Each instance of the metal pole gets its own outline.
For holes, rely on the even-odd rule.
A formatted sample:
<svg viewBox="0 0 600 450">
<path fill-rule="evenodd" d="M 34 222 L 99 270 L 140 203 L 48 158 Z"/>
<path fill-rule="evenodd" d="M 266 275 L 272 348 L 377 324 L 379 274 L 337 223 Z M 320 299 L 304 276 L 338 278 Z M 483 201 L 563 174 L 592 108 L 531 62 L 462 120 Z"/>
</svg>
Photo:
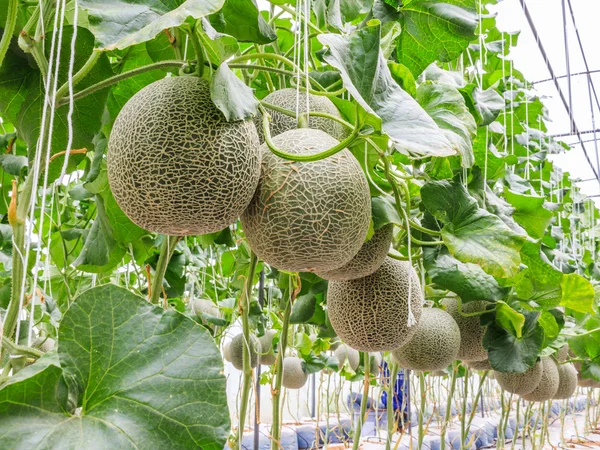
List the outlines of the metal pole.
<svg viewBox="0 0 600 450">
<path fill-rule="evenodd" d="M 259 428 L 260 416 L 260 392 L 261 387 L 260 383 L 261 373 L 261 365 L 259 364 L 256 371 L 255 399 L 255 406 L 254 435 L 253 450 L 259 450 L 259 442 L 260 432 Z M 264 281 L 265 277 L 264 268 L 260 272 L 259 282 L 258 301 L 262 309 L 264 305 Z"/>
<path fill-rule="evenodd" d="M 310 412 L 311 418 L 315 419 L 316 411 L 316 373 L 312 373 L 311 376 L 311 403 Z"/>
<path fill-rule="evenodd" d="M 569 100 L 569 110 L 573 112 L 572 97 L 572 85 L 571 78 L 570 59 L 569 55 L 568 34 L 567 29 L 566 6 L 566 1 L 562 0 L 561 4 L 562 8 L 563 30 L 564 41 L 565 55 L 566 68 L 567 74 L 568 96 Z M 572 119 L 571 126 L 571 132 L 574 132 L 574 122 Z"/>
</svg>

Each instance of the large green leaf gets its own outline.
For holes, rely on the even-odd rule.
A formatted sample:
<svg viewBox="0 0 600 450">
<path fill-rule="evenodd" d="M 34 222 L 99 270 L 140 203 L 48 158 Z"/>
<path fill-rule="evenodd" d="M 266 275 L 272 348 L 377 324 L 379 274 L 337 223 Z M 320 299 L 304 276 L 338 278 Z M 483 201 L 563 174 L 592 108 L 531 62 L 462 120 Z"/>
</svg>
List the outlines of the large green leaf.
<svg viewBox="0 0 600 450">
<path fill-rule="evenodd" d="M 474 119 L 466 105 L 463 97 L 457 89 L 451 85 L 438 83 L 427 82 L 421 84 L 417 90 L 417 100 L 437 124 L 453 147 L 461 154 L 462 167 L 471 167 L 474 162 L 472 140 L 477 133 L 477 126 Z"/>
<path fill-rule="evenodd" d="M 31 159 L 40 133 L 44 95 L 42 78 L 29 56 L 23 53 L 16 45 L 12 45 L 0 69 L 0 111 L 18 128 L 18 136 L 28 144 Z M 104 89 L 75 102 L 72 119 L 73 127 L 72 149 L 86 148 L 91 151 L 94 147 L 92 141 L 102 125 L 102 117 L 109 89 Z M 52 154 L 65 151 L 68 143 L 68 125 L 67 118 L 69 106 L 64 105 L 56 109 L 53 125 L 51 149 Z M 78 71 L 88 59 L 93 50 L 94 39 L 92 34 L 84 28 L 78 28 L 74 64 L 74 72 Z M 71 44 L 74 28 L 66 25 L 63 30 L 58 87 L 67 81 L 69 61 L 71 56 Z M 101 55 L 93 70 L 77 85 L 77 89 L 84 89 L 112 75 L 110 64 L 106 55 Z M 53 181 L 61 172 L 65 160 L 62 156 L 54 159 L 49 166 L 49 182 Z M 83 155 L 71 155 L 69 169 L 73 170 L 82 159 Z"/>
<path fill-rule="evenodd" d="M 108 448 L 117 449 L 149 449 L 164 448 L 222 450 L 229 431 L 229 421 L 221 356 L 208 332 L 190 319 L 175 311 L 164 311 L 122 288 L 112 285 L 106 285 L 84 292 L 64 315 L 59 331 L 58 342 L 60 366 L 55 361 L 44 358 L 12 379 L 0 392 L 0 434 L 5 448 L 76 449 Z M 71 387 L 69 394 L 77 404 L 68 403 L 67 386 Z"/>
<path fill-rule="evenodd" d="M 429 212 L 444 224 L 441 231 L 444 242 L 452 254 L 462 262 L 479 264 L 484 271 L 493 276 L 501 278 L 511 277 L 517 273 L 520 262 L 519 251 L 524 242 L 524 237 L 514 232 L 496 216 L 478 207 L 477 201 L 469 194 L 459 178 L 452 181 L 445 180 L 428 182 L 422 187 L 421 192 L 422 201 Z"/>
<path fill-rule="evenodd" d="M 189 17 L 198 19 L 218 11 L 223 4 L 223 0 L 138 0 L 134 2 L 126 0 L 111 0 L 100 2 L 93 0 L 81 0 L 79 4 L 83 9 L 87 10 L 91 30 L 95 36 L 100 48 L 104 50 L 121 49 L 151 40 L 165 29 L 179 26 Z"/>
<path fill-rule="evenodd" d="M 494 121 L 505 107 L 505 101 L 493 87 L 483 90 L 478 87 L 474 84 L 469 84 L 460 89 L 466 101 L 477 120 L 478 126 L 484 126 L 488 125 Z"/>
<path fill-rule="evenodd" d="M 230 69 L 226 63 L 222 63 L 214 74 L 212 79 L 210 88 L 211 92 L 211 98 L 214 103 L 224 115 L 228 121 L 246 120 L 251 118 L 256 115 L 257 109 L 259 102 L 254 96 L 252 89 L 245 85 Z"/>
<path fill-rule="evenodd" d="M 448 156 L 456 153 L 436 123 L 411 96 L 404 91 L 393 78 L 380 48 L 380 23 L 374 20 L 349 35 L 323 34 L 318 36 L 319 41 L 329 48 L 324 57 L 325 61 L 339 70 L 345 87 L 364 110 L 380 119 L 382 131 L 388 135 L 397 149 L 427 156 Z"/>
<path fill-rule="evenodd" d="M 484 346 L 488 351 L 488 359 L 493 369 L 503 372 L 514 373 L 522 373 L 535 364 L 538 355 L 541 350 L 544 339 L 544 331 L 538 322 L 540 312 L 524 312 L 525 321 L 522 327 L 522 334 L 520 339 L 511 332 L 494 322 L 488 326 L 484 339 Z"/>
<path fill-rule="evenodd" d="M 448 289 L 456 293 L 464 302 L 482 300 L 498 300 L 502 298 L 507 294 L 508 289 L 500 287 L 495 279 L 483 271 L 479 265 L 470 263 L 464 263 L 458 260 L 449 253 L 446 247 L 442 247 L 441 249 L 424 247 L 424 262 L 427 273 L 431 278 L 433 282 L 444 289 Z"/>
<path fill-rule="evenodd" d="M 572 273 L 564 275 L 561 282 L 562 296 L 561 305 L 578 312 L 588 313 L 592 311 L 595 295 L 594 287 L 589 280 L 576 273 Z"/>
<path fill-rule="evenodd" d="M 543 237 L 546 229 L 552 220 L 553 213 L 544 207 L 545 202 L 545 198 L 540 196 L 517 193 L 505 187 L 504 193 L 506 199 L 515 209 L 513 216 L 514 220 L 522 226 L 531 237 L 538 239 Z"/>
<path fill-rule="evenodd" d="M 277 35 L 273 29 L 265 20 L 262 16 L 255 1 L 253 0 L 225 0 L 222 8 L 218 13 L 213 15 L 209 18 L 212 25 L 218 32 L 233 36 L 239 41 L 244 42 L 251 42 L 259 44 L 267 44 L 277 39 Z"/>
<path fill-rule="evenodd" d="M 447 62 L 454 60 L 466 49 L 471 40 L 475 38 L 474 32 L 477 26 L 476 0 L 445 0 L 441 1 L 421 0 L 404 1 L 401 11 L 402 32 L 398 44 L 398 57 L 400 62 L 409 67 L 416 77 L 431 63 L 437 60 Z"/>
</svg>

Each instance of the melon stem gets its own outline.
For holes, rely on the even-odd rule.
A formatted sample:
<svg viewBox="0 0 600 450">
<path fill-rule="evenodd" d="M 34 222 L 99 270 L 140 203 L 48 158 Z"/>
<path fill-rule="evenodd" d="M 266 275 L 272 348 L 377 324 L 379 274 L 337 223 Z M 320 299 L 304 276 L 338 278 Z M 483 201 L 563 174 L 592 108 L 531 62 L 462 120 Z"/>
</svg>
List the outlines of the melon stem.
<svg viewBox="0 0 600 450">
<path fill-rule="evenodd" d="M 368 399 L 370 380 L 370 356 L 368 352 L 363 352 L 364 372 L 363 393 L 362 395 L 360 411 L 359 420 L 355 428 L 353 440 L 353 450 L 358 450 L 359 448 L 361 436 L 362 426 L 366 418 L 366 407 Z M 354 416 L 354 410 L 353 413 Z"/>
<path fill-rule="evenodd" d="M 163 280 L 170 260 L 174 252 L 176 245 L 180 238 L 177 236 L 165 236 L 161 245 L 159 258 L 156 266 L 154 278 L 152 283 L 149 301 L 153 304 L 157 304 L 161 294 L 162 294 Z"/>
<path fill-rule="evenodd" d="M 391 450 L 391 445 L 393 436 L 396 432 L 397 426 L 393 404 L 395 393 L 394 389 L 399 369 L 398 364 L 391 357 L 388 366 L 389 376 L 387 390 L 387 429 L 386 450 Z M 403 414 L 403 408 L 400 408 L 400 414 Z"/>
<path fill-rule="evenodd" d="M 353 143 L 359 135 L 360 127 L 356 124 L 351 134 L 345 139 L 333 147 L 317 154 L 311 155 L 299 155 L 285 152 L 277 148 L 271 139 L 270 126 L 270 116 L 265 109 L 261 105 L 260 109 L 263 116 L 263 131 L 265 142 L 273 154 L 281 158 L 288 160 L 302 162 L 312 162 L 321 160 L 333 155 L 345 149 Z"/>
<path fill-rule="evenodd" d="M 279 340 L 277 357 L 275 365 L 275 373 L 274 384 L 272 387 L 272 413 L 271 436 L 271 450 L 278 450 L 281 448 L 280 443 L 281 428 L 280 417 L 280 401 L 282 385 L 283 371 L 283 361 L 287 346 L 289 326 L 292 307 L 292 302 L 295 291 L 293 287 L 293 277 L 290 275 L 288 279 L 289 298 L 285 306 L 282 322 L 282 328 L 281 335 Z"/>
<path fill-rule="evenodd" d="M 252 289 L 254 282 L 254 276 L 258 260 L 256 254 L 250 250 L 250 258 L 248 271 L 242 292 L 239 301 L 239 308 L 241 311 L 241 318 L 244 341 L 243 362 L 243 378 L 242 391 L 240 401 L 239 417 L 238 436 L 238 449 L 243 450 L 243 436 L 246 416 L 248 408 L 250 389 L 252 385 L 252 375 L 250 341 L 250 328 L 249 317 L 250 301 L 252 294 Z"/>
<path fill-rule="evenodd" d="M 0 66 L 1 66 L 10 44 L 16 24 L 17 20 L 18 0 L 9 0 L 7 8 L 7 15 L 3 33 L 2 37 L 0 41 Z"/>
</svg>

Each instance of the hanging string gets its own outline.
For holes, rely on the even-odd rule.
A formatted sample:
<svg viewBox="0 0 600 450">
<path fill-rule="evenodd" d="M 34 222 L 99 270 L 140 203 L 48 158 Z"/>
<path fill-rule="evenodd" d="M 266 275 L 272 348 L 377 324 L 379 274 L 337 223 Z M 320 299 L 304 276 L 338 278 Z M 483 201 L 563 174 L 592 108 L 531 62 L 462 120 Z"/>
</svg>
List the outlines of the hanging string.
<svg viewBox="0 0 600 450">
<path fill-rule="evenodd" d="M 64 161 L 59 180 L 62 180 L 66 173 L 72 148 L 73 138 L 73 122 L 72 118 L 74 110 L 73 87 L 73 77 L 75 57 L 78 25 L 78 0 L 73 0 L 74 13 L 73 20 L 73 33 L 71 41 L 70 57 L 68 69 L 68 81 L 69 109 L 67 115 L 67 121 L 68 137 Z"/>
<path fill-rule="evenodd" d="M 46 211 L 47 191 L 49 172 L 50 159 L 52 147 L 52 133 L 55 114 L 51 113 L 45 154 L 44 169 L 44 178 L 42 188 L 42 197 L 41 202 L 37 236 L 38 246 L 36 253 L 36 259 L 34 267 L 31 298 L 31 311 L 29 320 L 28 341 L 28 345 L 31 345 L 31 340 L 33 331 L 34 315 L 34 309 L 37 297 L 37 285 L 39 277 L 42 249 L 43 233 Z M 51 105 L 53 111 L 55 109 L 56 95 L 60 70 L 60 63 L 64 23 L 66 7 L 66 0 L 62 0 L 60 4 L 61 10 L 60 22 L 57 43 L 57 49 L 53 83 L 52 84 Z M 37 189 L 32 190 L 33 199 L 30 220 L 32 227 L 35 220 L 35 205 L 37 198 Z M 74 57 L 72 53 L 70 57 L 72 61 Z"/>
<path fill-rule="evenodd" d="M 296 110 L 295 108 L 296 116 L 296 122 L 299 118 L 300 92 L 300 81 L 301 77 L 300 58 L 301 60 L 300 49 L 301 44 L 300 40 L 301 36 L 300 34 L 301 32 L 300 13 L 302 10 L 302 0 L 297 0 L 295 10 L 295 21 L 294 46 L 294 62 L 296 66 Z"/>
<path fill-rule="evenodd" d="M 310 19 L 310 0 L 304 0 L 304 5 L 305 9 L 304 16 L 304 69 L 305 73 L 306 101 L 306 119 L 308 124 L 310 116 L 310 95 L 308 90 L 310 86 L 309 75 L 309 37 L 308 22 Z"/>
<path fill-rule="evenodd" d="M 48 110 L 50 109 L 49 129 L 48 138 L 51 141 L 54 115 L 54 108 L 50 101 L 54 94 L 50 95 L 49 88 L 52 78 L 52 74 L 54 66 L 55 52 L 58 54 L 57 61 L 59 60 L 60 50 L 60 43 L 57 50 L 57 41 L 62 40 L 62 25 L 57 29 L 55 25 L 52 35 L 48 65 L 48 70 L 44 81 L 45 93 L 43 102 L 41 123 L 39 136 L 36 145 L 36 150 L 32 173 L 28 176 L 33 176 L 32 189 L 30 200 L 29 224 L 25 224 L 26 227 L 25 254 L 21 253 L 13 238 L 13 249 L 16 249 L 18 253 L 24 268 L 28 268 L 29 251 L 31 247 L 31 236 L 27 226 L 32 227 L 34 222 L 35 214 L 35 205 L 37 198 L 37 191 L 39 176 L 41 157 L 43 150 L 43 143 L 46 132 L 46 123 L 48 115 Z M 24 275 L 21 281 L 21 291 L 19 301 L 19 311 L 23 312 L 23 306 L 25 295 L 26 276 Z M 61 9 L 62 3 L 57 5 L 55 12 L 54 24 L 59 23 L 59 13 Z M 20 330 L 20 319 L 16 325 L 16 336 L 19 336 Z M 40 13 L 40 20 L 43 21 L 43 17 Z"/>
</svg>

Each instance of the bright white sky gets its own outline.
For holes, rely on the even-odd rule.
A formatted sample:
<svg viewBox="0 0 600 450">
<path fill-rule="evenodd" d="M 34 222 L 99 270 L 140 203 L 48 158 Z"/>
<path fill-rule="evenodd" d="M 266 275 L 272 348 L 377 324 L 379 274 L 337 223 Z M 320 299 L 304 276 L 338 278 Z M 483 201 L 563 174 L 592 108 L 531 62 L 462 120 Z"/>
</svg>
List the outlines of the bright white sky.
<svg viewBox="0 0 600 450">
<path fill-rule="evenodd" d="M 500 29 L 507 32 L 521 31 L 517 47 L 511 53 L 515 68 L 521 71 L 528 80 L 533 82 L 551 78 L 525 17 L 519 0 L 504 0 L 492 9 L 498 13 L 497 22 Z M 563 0 L 525 0 L 556 76 L 567 75 L 567 71 L 562 8 Z M 600 0 L 571 0 L 576 24 L 588 64 L 591 71 L 600 69 L 600 52 L 597 47 L 600 40 L 600 25 L 597 20 L 600 15 Z M 576 123 L 581 132 L 600 128 L 600 110 L 592 95 L 593 115 L 588 94 L 588 81 L 585 75 L 571 76 L 572 107 Z M 552 122 L 548 123 L 549 133 L 554 134 L 570 133 L 570 128 L 568 116 L 554 84 L 550 81 L 536 84 L 536 89 L 540 96 L 549 96 L 545 100 Z M 586 180 L 595 177 L 575 136 L 561 138 L 565 143 L 574 144 L 572 150 L 563 154 L 551 157 L 561 168 L 570 173 L 572 178 Z M 564 0 L 567 14 L 567 40 L 569 53 L 570 69 L 572 74 L 585 71 L 585 65 L 571 18 L 567 1 Z M 581 134 L 585 147 L 593 163 L 597 168 L 595 134 Z M 600 184 L 595 180 L 578 183 L 584 193 L 590 195 L 600 194 Z M 568 80 L 564 78 L 558 81 L 566 98 L 569 102 Z M 600 101 L 600 73 L 591 74 Z M 600 198 L 595 198 L 596 202 L 600 204 Z M 600 132 L 596 135 L 600 140 Z"/>
</svg>

